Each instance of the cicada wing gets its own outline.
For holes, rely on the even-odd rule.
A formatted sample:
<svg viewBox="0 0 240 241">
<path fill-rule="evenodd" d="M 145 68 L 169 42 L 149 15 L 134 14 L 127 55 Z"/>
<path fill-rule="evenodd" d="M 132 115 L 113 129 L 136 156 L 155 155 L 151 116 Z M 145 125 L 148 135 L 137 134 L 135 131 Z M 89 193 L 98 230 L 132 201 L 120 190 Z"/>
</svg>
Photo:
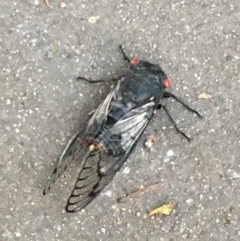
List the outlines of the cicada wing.
<svg viewBox="0 0 240 241">
<path fill-rule="evenodd" d="M 96 134 L 103 126 L 105 122 L 109 111 L 109 107 L 112 100 L 115 98 L 120 86 L 121 81 L 118 81 L 118 82 L 115 88 L 110 91 L 110 92 L 99 107 L 97 109 L 94 113 L 91 119 L 89 120 L 87 128 L 87 133 L 90 134 Z"/>
<path fill-rule="evenodd" d="M 121 82 L 118 82 L 117 86 L 110 92 L 102 103 L 97 109 L 89 121 L 88 125 L 87 130 L 81 131 L 74 135 L 68 143 L 65 148 L 63 152 L 56 163 L 53 171 L 49 177 L 44 189 L 43 192 L 44 195 L 47 194 L 51 187 L 51 185 L 55 183 L 57 179 L 61 176 L 70 164 L 74 159 L 78 159 L 86 155 L 88 151 L 88 147 L 84 143 L 86 137 L 90 135 L 98 132 L 102 127 L 108 113 L 109 106 L 111 101 L 115 96 Z"/>
<path fill-rule="evenodd" d="M 43 195 L 47 194 L 51 188 L 52 184 L 54 184 L 56 181 L 64 172 L 74 159 L 74 155 L 76 155 L 76 152 L 84 152 L 84 150 L 87 151 L 86 147 L 85 149 L 82 143 L 82 135 L 84 134 L 83 131 L 80 131 L 74 135 L 70 140 L 64 149 L 64 150 L 58 159 L 50 176 L 49 177 L 47 182 L 43 191 Z"/>
<path fill-rule="evenodd" d="M 113 127 L 109 129 L 112 134 L 112 141 L 109 142 L 108 150 L 121 150 L 117 156 L 112 155 L 105 152 L 97 151 L 90 152 L 83 165 L 76 182 L 73 190 L 68 200 L 66 207 L 66 212 L 75 212 L 80 210 L 92 201 L 102 190 L 110 181 L 126 160 L 131 152 L 135 146 L 139 138 L 148 124 L 153 114 L 152 104 L 147 104 L 144 106 L 139 108 L 132 111 L 132 113 L 128 113 L 128 117 L 116 123 Z M 114 136 L 121 136 L 121 138 L 116 141 Z"/>
</svg>

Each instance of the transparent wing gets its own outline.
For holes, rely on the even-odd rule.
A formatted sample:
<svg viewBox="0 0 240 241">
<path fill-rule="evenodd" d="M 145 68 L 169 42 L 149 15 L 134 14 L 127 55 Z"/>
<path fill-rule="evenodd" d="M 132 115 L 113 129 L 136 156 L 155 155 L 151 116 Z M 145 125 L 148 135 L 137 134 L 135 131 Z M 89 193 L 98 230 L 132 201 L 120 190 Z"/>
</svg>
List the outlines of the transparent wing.
<svg viewBox="0 0 240 241">
<path fill-rule="evenodd" d="M 55 165 L 53 171 L 49 177 L 47 182 L 43 191 L 43 195 L 46 195 L 50 189 L 52 184 L 54 184 L 56 181 L 64 172 L 73 160 L 74 159 L 74 155 L 77 150 L 77 148 L 76 144 L 79 143 L 79 151 L 84 151 L 84 149 L 81 143 L 81 140 L 80 140 L 83 133 L 80 131 L 74 135 L 70 140 L 66 146 L 65 148 Z"/>
<path fill-rule="evenodd" d="M 88 125 L 86 130 L 76 133 L 71 139 L 65 148 L 63 152 L 56 163 L 53 171 L 49 177 L 44 189 L 43 192 L 44 195 L 47 194 L 51 187 L 56 181 L 64 172 L 72 161 L 81 157 L 85 157 L 88 153 L 88 148 L 84 142 L 87 136 L 91 135 L 91 133 L 97 133 L 103 126 L 107 116 L 109 107 L 111 101 L 115 96 L 119 88 L 120 80 L 116 87 L 110 91 L 108 95 L 102 103 L 97 109 L 89 121 Z"/>
<path fill-rule="evenodd" d="M 86 157 L 73 190 L 69 198 L 65 209 L 69 212 L 75 212 L 80 210 L 92 201 L 110 181 L 126 160 L 136 144 L 139 138 L 148 124 L 153 114 L 153 101 L 128 113 L 126 118 L 124 118 L 119 121 L 112 127 L 107 129 L 107 134 L 111 133 L 110 136 L 104 136 L 108 139 L 106 148 L 109 152 L 97 151 L 93 151 Z M 119 153 L 116 155 L 110 153 L 112 153 Z"/>
</svg>

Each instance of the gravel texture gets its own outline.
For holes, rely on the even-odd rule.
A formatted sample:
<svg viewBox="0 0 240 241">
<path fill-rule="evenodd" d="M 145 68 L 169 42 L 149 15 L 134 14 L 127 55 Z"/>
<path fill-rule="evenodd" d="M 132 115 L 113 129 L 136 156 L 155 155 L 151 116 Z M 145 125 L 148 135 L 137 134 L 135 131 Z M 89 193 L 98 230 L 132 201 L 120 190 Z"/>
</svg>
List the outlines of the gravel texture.
<svg viewBox="0 0 240 241">
<path fill-rule="evenodd" d="M 56 0 L 49 1 L 49 8 L 41 0 L 0 1 L 0 107 L 1 111 L 0 146 L 0 193 L 1 198 L 0 215 L 0 240 L 6 241 L 11 240 L 37 241 L 48 240 L 70 241 L 81 240 L 146 240 L 150 241 L 161 240 L 165 241 L 184 240 L 240 240 L 240 136 L 239 132 L 240 100 L 239 90 L 240 84 L 240 0 L 205 1 L 180 0 L 122 1 L 104 0 L 100 1 L 74 0 L 63 2 Z M 123 70 L 124 65 L 118 48 L 121 43 L 129 55 L 159 63 L 172 81 L 172 92 L 186 100 L 203 115 L 204 119 L 200 120 L 173 101 L 167 99 L 165 102 L 180 127 L 194 139 L 189 144 L 174 131 L 166 115 L 162 111 L 158 111 L 145 133 L 157 132 L 157 139 L 149 152 L 143 147 L 144 137 L 140 140 L 134 152 L 121 170 L 99 196 L 84 210 L 75 214 L 67 214 L 63 209 L 76 177 L 72 168 L 56 184 L 49 195 L 42 196 L 42 191 L 53 164 L 70 138 L 76 131 L 85 126 L 88 112 L 94 109 L 107 93 L 109 86 L 105 84 L 92 85 L 75 79 L 78 75 L 94 78 L 108 78 L 115 77 Z M 161 181 L 159 189 L 128 202 L 119 204 L 116 199 L 137 189 L 142 185 L 146 185 Z M 165 202 L 173 202 L 174 210 L 170 216 L 163 217 L 147 218 L 147 211 Z"/>
</svg>

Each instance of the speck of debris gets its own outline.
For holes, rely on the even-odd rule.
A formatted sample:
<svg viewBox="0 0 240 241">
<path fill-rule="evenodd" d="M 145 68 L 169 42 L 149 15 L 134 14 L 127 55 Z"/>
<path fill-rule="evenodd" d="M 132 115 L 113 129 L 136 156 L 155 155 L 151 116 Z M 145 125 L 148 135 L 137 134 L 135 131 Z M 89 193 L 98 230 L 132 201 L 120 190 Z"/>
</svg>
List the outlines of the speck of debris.
<svg viewBox="0 0 240 241">
<path fill-rule="evenodd" d="M 39 0 L 35 0 L 34 3 L 35 6 L 39 6 L 40 5 L 40 1 Z"/>
<path fill-rule="evenodd" d="M 169 161 L 169 157 L 165 157 L 164 159 L 164 163 L 170 162 Z"/>
<path fill-rule="evenodd" d="M 150 135 L 149 133 L 146 137 L 146 141 L 145 139 L 144 145 L 147 149 L 151 149 L 151 147 L 152 147 L 154 142 L 155 142 L 157 137 L 156 136 L 155 134 L 151 133 Z"/>
<path fill-rule="evenodd" d="M 173 150 L 168 150 L 167 155 L 169 157 L 175 156 L 174 155 L 174 154 Z"/>
<path fill-rule="evenodd" d="M 129 174 L 130 172 L 130 168 L 129 167 L 125 167 L 123 171 L 124 174 Z"/>
<path fill-rule="evenodd" d="M 66 7 L 66 3 L 62 2 L 60 5 L 60 8 L 65 8 Z"/>
<path fill-rule="evenodd" d="M 147 149 L 151 149 L 152 145 L 153 145 L 153 141 L 151 140 L 146 140 L 144 144 L 144 145 Z"/>
<path fill-rule="evenodd" d="M 57 229 L 60 233 L 61 229 L 61 226 L 59 225 L 58 224 Z"/>
<path fill-rule="evenodd" d="M 233 172 L 232 177 L 236 179 L 239 178 L 240 178 L 240 174 L 236 173 L 238 172 Z"/>
<path fill-rule="evenodd" d="M 105 195 L 109 197 L 113 196 L 112 195 L 112 192 L 109 190 L 105 192 Z"/>
<path fill-rule="evenodd" d="M 19 232 L 15 232 L 15 236 L 17 237 L 21 237 L 21 234 Z"/>
<path fill-rule="evenodd" d="M 140 211 L 139 213 L 138 211 L 136 214 L 137 217 L 140 217 L 141 215 Z"/>
<path fill-rule="evenodd" d="M 192 198 L 188 198 L 186 201 L 187 204 L 189 205 L 193 203 L 193 199 Z"/>
<path fill-rule="evenodd" d="M 88 18 L 88 22 L 92 24 L 94 24 L 98 21 L 100 17 L 98 16 L 92 16 Z"/>
<path fill-rule="evenodd" d="M 200 94 L 199 93 L 198 99 L 210 99 L 211 97 L 212 96 L 204 92 Z"/>
</svg>

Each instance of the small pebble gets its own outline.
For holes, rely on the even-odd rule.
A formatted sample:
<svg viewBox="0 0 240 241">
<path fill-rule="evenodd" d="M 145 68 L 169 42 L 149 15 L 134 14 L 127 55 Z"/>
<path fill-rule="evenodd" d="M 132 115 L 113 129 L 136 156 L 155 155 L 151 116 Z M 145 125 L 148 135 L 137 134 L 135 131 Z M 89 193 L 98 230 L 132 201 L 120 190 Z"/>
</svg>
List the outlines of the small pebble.
<svg viewBox="0 0 240 241">
<path fill-rule="evenodd" d="M 166 155 L 170 157 L 175 155 L 174 154 L 173 150 L 169 150 L 167 153 L 168 154 Z"/>
<path fill-rule="evenodd" d="M 6 105 L 10 105 L 11 104 L 11 100 L 9 99 L 6 100 Z"/>
<path fill-rule="evenodd" d="M 105 195 L 109 197 L 113 196 L 112 195 L 112 192 L 109 190 L 105 192 Z"/>
<path fill-rule="evenodd" d="M 35 0 L 34 3 L 35 6 L 39 6 L 40 5 L 40 1 L 39 0 Z"/>
<path fill-rule="evenodd" d="M 190 198 L 186 200 L 186 202 L 189 206 L 193 201 L 193 200 L 194 199 Z"/>
<path fill-rule="evenodd" d="M 211 97 L 212 96 L 206 93 L 202 93 L 200 94 L 199 94 L 198 98 L 201 99 L 210 99 Z"/>
<path fill-rule="evenodd" d="M 124 174 L 129 174 L 130 172 L 130 168 L 129 167 L 125 167 L 123 171 Z"/>
<path fill-rule="evenodd" d="M 15 236 L 17 237 L 21 237 L 21 234 L 19 232 L 15 232 Z"/>
<path fill-rule="evenodd" d="M 98 21 L 100 17 L 98 16 L 92 16 L 88 18 L 88 22 L 92 24 L 94 24 Z"/>
<path fill-rule="evenodd" d="M 66 7 L 66 3 L 62 2 L 60 5 L 60 8 L 65 8 Z"/>
</svg>

